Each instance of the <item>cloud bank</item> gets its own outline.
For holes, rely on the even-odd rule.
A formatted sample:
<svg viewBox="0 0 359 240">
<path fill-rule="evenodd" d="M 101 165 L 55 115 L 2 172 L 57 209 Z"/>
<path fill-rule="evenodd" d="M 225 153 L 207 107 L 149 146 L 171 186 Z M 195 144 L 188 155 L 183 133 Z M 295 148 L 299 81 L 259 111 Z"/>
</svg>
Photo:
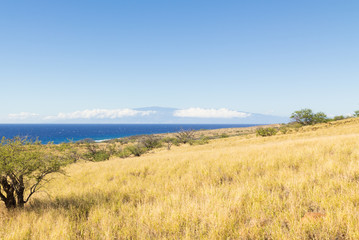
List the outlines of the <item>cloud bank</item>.
<svg viewBox="0 0 359 240">
<path fill-rule="evenodd" d="M 93 109 L 89 110 L 77 111 L 69 113 L 60 113 L 54 116 L 48 116 L 43 119 L 48 120 L 61 120 L 82 119 L 114 119 L 126 117 L 139 116 L 148 116 L 148 115 L 156 113 L 156 111 L 139 111 L 131 109 L 125 108 L 127 109 Z"/>
<path fill-rule="evenodd" d="M 174 116 L 178 117 L 182 117 L 203 118 L 245 118 L 250 116 L 252 114 L 237 111 L 231 110 L 225 108 L 215 109 L 192 108 L 191 108 L 186 109 L 178 110 L 174 111 Z"/>
<path fill-rule="evenodd" d="M 39 115 L 39 114 L 27 112 L 23 112 L 19 113 L 13 114 L 8 114 L 8 118 L 14 120 L 22 120 L 38 117 Z"/>
</svg>

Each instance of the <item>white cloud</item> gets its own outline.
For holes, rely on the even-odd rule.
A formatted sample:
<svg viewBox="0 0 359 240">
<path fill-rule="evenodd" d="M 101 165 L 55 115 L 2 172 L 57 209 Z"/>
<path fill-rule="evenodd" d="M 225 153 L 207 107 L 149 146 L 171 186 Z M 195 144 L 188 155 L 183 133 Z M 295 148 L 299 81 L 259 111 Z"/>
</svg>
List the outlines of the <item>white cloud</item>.
<svg viewBox="0 0 359 240">
<path fill-rule="evenodd" d="M 54 116 L 48 116 L 43 119 L 47 120 L 56 120 L 77 119 L 115 119 L 124 117 L 139 116 L 146 116 L 155 113 L 155 111 L 139 111 L 131 109 L 125 108 L 127 109 L 97 109 L 78 111 L 73 112 L 69 113 L 60 113 Z"/>
<path fill-rule="evenodd" d="M 252 114 L 237 111 L 231 110 L 225 108 L 217 109 L 213 109 L 193 108 L 189 108 L 187 109 L 177 110 L 174 112 L 174 116 L 181 117 L 205 118 L 245 118 L 250 116 Z"/>
<path fill-rule="evenodd" d="M 19 120 L 23 120 L 31 118 L 38 117 L 39 115 L 39 114 L 27 112 L 23 112 L 19 113 L 13 114 L 8 114 L 8 118 L 10 119 Z"/>
</svg>

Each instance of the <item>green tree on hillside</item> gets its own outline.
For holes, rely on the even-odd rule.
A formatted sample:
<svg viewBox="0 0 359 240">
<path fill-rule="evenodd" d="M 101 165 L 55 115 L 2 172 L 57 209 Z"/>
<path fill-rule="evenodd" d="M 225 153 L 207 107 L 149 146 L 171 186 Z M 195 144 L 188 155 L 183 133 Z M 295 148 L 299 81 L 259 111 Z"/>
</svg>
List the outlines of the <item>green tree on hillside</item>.
<svg viewBox="0 0 359 240">
<path fill-rule="evenodd" d="M 43 145 L 38 141 L 33 141 L 16 137 L 12 139 L 1 138 L 0 147 L 0 198 L 8 209 L 18 207 L 22 208 L 29 200 L 34 193 L 39 190 L 47 175 L 54 173 L 61 172 L 62 167 L 76 160 L 76 158 L 72 155 L 75 153 L 70 145 L 60 145 L 56 146 L 51 144 Z"/>
<path fill-rule="evenodd" d="M 355 110 L 353 116 L 355 117 L 359 117 L 359 110 L 356 111 Z"/>
<path fill-rule="evenodd" d="M 313 112 L 311 109 L 303 109 L 301 110 L 293 112 L 290 118 L 295 122 L 296 122 L 302 125 L 310 125 L 318 123 L 322 123 L 328 121 L 328 118 L 326 114 L 322 112 L 314 113 Z"/>
</svg>

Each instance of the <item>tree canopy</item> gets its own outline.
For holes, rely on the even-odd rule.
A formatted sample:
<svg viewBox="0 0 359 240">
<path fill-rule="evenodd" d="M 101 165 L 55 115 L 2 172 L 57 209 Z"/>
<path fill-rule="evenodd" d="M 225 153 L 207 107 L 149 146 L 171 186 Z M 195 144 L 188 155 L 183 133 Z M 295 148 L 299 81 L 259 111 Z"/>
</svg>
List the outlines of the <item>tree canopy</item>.
<svg viewBox="0 0 359 240">
<path fill-rule="evenodd" d="M 303 109 L 301 110 L 293 112 L 290 118 L 295 122 L 296 122 L 302 125 L 311 125 L 313 124 L 326 122 L 328 119 L 327 115 L 326 114 L 322 112 L 314 113 L 313 112 L 311 109 Z"/>
</svg>

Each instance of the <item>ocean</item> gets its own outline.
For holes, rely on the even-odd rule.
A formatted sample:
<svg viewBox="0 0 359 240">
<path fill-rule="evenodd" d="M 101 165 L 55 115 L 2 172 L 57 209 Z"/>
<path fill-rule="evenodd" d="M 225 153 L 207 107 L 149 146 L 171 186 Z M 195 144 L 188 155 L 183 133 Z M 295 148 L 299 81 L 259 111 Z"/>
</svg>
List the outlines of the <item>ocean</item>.
<svg viewBox="0 0 359 240">
<path fill-rule="evenodd" d="M 214 129 L 227 128 L 235 128 L 255 126 L 254 124 L 0 124 L 0 137 L 12 138 L 16 136 L 26 137 L 30 139 L 34 139 L 38 138 L 41 142 L 45 144 L 49 142 L 52 142 L 56 144 L 64 142 L 74 141 L 78 141 L 83 139 L 90 138 L 96 141 L 100 141 L 117 138 L 130 136 L 147 134 L 170 133 L 180 131 L 181 129 L 186 130 Z"/>
</svg>

